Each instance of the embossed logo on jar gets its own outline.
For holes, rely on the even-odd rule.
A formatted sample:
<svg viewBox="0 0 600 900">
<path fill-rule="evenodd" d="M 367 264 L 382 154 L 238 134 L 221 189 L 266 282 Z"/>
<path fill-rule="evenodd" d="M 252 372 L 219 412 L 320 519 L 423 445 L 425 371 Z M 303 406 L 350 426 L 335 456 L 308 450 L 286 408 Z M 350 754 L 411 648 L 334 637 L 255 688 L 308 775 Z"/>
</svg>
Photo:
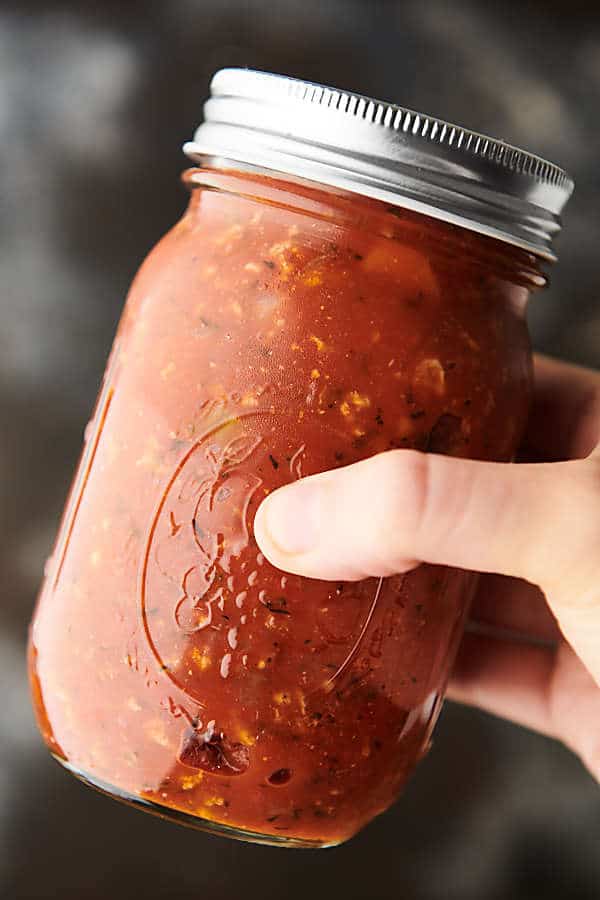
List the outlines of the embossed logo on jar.
<svg viewBox="0 0 600 900">
<path fill-rule="evenodd" d="M 247 519 L 252 498 L 262 483 L 256 452 L 264 441 L 261 429 L 268 415 L 255 412 L 225 417 L 224 411 L 213 406 L 209 411 L 213 417 L 221 412 L 221 421 L 210 429 L 188 450 L 167 484 L 151 526 L 141 573 L 141 603 L 144 628 L 151 648 L 162 669 L 175 684 L 203 706 L 197 683 L 197 675 L 210 668 L 222 678 L 228 678 L 239 627 L 225 611 L 225 598 L 235 595 L 239 619 L 244 596 L 257 574 L 248 564 L 249 531 Z"/>
<path fill-rule="evenodd" d="M 263 690 L 274 704 L 288 705 L 272 687 L 275 679 L 300 679 L 292 702 L 323 689 L 327 691 L 351 674 L 375 624 L 374 615 L 382 585 L 376 578 L 341 587 L 328 582 L 305 582 L 297 576 L 285 575 L 268 564 L 251 536 L 251 518 L 266 491 L 302 476 L 307 444 L 292 445 L 286 437 L 285 416 L 230 404 L 208 408 L 200 438 L 189 448 L 166 485 L 150 528 L 140 579 L 142 617 L 147 640 L 165 676 L 196 705 L 189 715 L 209 721 L 216 717 L 215 733 L 228 735 L 237 708 L 254 703 Z M 222 722 L 223 706 L 230 711 Z"/>
</svg>

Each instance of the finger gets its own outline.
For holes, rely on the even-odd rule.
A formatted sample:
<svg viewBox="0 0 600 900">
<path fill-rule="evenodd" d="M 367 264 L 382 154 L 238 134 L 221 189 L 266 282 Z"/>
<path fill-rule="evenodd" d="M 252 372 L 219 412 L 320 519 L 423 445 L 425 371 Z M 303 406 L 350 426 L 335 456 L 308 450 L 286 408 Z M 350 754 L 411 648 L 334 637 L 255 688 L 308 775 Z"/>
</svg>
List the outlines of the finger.
<svg viewBox="0 0 600 900">
<path fill-rule="evenodd" d="M 578 574 L 591 557 L 595 561 L 600 528 L 596 511 L 600 465 L 587 461 L 532 465 L 486 463 L 398 449 L 343 468 L 309 477 L 279 489 L 263 501 L 255 519 L 255 534 L 263 552 L 278 567 L 310 577 L 350 580 L 407 571 L 420 561 L 522 577 L 545 588 L 568 574 L 571 583 L 584 580 Z"/>
<path fill-rule="evenodd" d="M 592 452 L 600 440 L 600 376 L 597 372 L 540 355 L 535 356 L 535 391 L 528 425 L 521 452 L 527 459 L 539 461 L 553 461 L 584 458 Z"/>
<path fill-rule="evenodd" d="M 483 576 L 480 580 L 470 611 L 470 618 L 473 622 L 542 642 L 555 642 L 560 639 L 561 633 L 557 621 L 540 589 L 534 585 L 521 579 L 512 578 L 492 574 Z"/>
<path fill-rule="evenodd" d="M 465 633 L 448 688 L 448 697 L 454 701 L 474 706 L 524 726 L 551 736 L 555 736 L 548 690 L 555 663 L 555 650 L 538 646 L 529 646 L 521 642 L 494 639 L 480 634 Z"/>
<path fill-rule="evenodd" d="M 448 697 L 454 701 L 471 705 L 559 739 L 577 753 L 594 777 L 600 782 L 600 744 L 598 739 L 600 715 L 600 693 L 592 675 L 568 644 L 562 641 L 554 649 L 532 646 L 519 642 L 495 639 L 476 633 L 465 633 L 448 688 Z"/>
</svg>

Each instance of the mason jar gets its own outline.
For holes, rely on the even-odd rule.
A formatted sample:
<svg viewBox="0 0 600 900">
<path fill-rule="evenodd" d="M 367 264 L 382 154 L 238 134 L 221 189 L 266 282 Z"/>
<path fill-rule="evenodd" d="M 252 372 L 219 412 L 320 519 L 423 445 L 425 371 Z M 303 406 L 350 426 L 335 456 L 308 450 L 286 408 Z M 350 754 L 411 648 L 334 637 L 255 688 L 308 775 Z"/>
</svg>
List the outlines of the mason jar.
<svg viewBox="0 0 600 900">
<path fill-rule="evenodd" d="M 253 538 L 253 515 L 266 494 L 292 480 L 399 447 L 507 463 L 513 459 L 526 423 L 532 387 L 531 355 L 525 316 L 529 293 L 544 285 L 543 264 L 553 259 L 551 243 L 573 184 L 562 170 L 523 151 L 420 114 L 344 92 L 264 73 L 226 69 L 215 76 L 203 123 L 185 149 L 194 164 L 182 177 L 191 197 L 185 215 L 151 252 L 134 281 L 121 321 L 31 628 L 30 669 L 35 709 L 42 734 L 53 756 L 83 781 L 148 811 L 231 837 L 287 846 L 320 847 L 342 843 L 394 801 L 429 744 L 476 578 L 474 574 L 426 564 L 407 574 L 353 583 L 326 582 L 282 574 L 266 561 Z"/>
</svg>

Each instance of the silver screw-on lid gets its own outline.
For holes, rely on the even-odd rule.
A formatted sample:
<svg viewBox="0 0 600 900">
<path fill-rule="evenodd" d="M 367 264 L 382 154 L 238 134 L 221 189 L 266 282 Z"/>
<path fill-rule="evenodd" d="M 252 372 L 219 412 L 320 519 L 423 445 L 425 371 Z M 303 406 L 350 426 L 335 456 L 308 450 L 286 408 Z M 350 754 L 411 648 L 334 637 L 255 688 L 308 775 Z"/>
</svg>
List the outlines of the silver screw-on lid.
<svg viewBox="0 0 600 900">
<path fill-rule="evenodd" d="M 426 214 L 518 246 L 548 260 L 556 259 L 550 244 L 560 229 L 560 214 L 573 189 L 573 181 L 562 169 L 536 156 L 505 143 L 419 113 L 348 92 L 269 73 L 240 69 L 225 69 L 216 73 L 211 84 L 211 95 L 204 108 L 204 121 L 183 151 L 196 163 L 217 157 L 354 192 Z"/>
</svg>

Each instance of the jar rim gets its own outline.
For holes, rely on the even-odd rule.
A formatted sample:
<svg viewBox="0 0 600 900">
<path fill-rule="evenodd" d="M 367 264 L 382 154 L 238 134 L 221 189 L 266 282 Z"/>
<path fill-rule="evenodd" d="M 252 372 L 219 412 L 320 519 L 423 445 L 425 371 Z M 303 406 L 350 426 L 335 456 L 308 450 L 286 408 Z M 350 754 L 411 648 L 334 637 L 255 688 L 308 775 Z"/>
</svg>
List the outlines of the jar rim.
<svg viewBox="0 0 600 900">
<path fill-rule="evenodd" d="M 289 77 L 254 70 L 229 68 L 218 71 L 212 79 L 209 98 L 204 107 L 204 120 L 184 148 L 187 157 L 202 164 L 209 158 L 224 158 L 345 190 L 428 215 L 520 247 L 550 262 L 557 259 L 551 245 L 561 226 L 560 216 L 575 184 L 563 169 L 531 153 L 433 117 L 357 94 Z"/>
</svg>

